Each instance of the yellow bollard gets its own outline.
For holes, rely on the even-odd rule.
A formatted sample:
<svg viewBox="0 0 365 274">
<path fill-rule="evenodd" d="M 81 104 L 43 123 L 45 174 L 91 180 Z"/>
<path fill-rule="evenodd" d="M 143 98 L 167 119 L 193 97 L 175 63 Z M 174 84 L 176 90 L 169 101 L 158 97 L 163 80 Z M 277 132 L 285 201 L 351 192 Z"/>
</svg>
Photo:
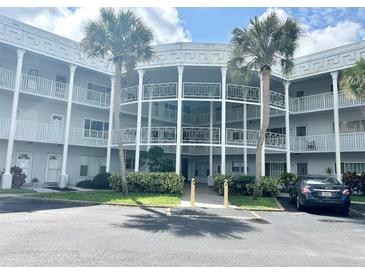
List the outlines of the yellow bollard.
<svg viewBox="0 0 365 274">
<path fill-rule="evenodd" d="M 195 180 L 196 179 L 192 178 L 191 183 L 191 207 L 194 207 L 195 205 Z"/>
<path fill-rule="evenodd" d="M 224 208 L 228 208 L 228 182 L 229 181 L 225 180 L 224 185 Z"/>
</svg>

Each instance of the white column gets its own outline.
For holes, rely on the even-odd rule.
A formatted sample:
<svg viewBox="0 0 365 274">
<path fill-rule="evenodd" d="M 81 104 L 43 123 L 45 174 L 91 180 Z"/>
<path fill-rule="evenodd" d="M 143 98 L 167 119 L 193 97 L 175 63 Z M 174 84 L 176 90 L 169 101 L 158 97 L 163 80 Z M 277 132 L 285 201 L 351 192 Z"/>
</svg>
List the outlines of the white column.
<svg viewBox="0 0 365 274">
<path fill-rule="evenodd" d="M 138 92 L 137 114 L 136 136 L 136 140 L 135 159 L 135 172 L 138 172 L 139 170 L 140 149 L 141 132 L 142 112 L 143 82 L 144 70 L 138 70 L 139 77 Z"/>
<path fill-rule="evenodd" d="M 339 119 L 338 98 L 338 82 L 337 84 L 338 78 L 338 73 L 339 72 L 336 71 L 332 72 L 331 71 L 333 90 L 333 95 L 334 115 L 334 121 L 335 141 L 335 148 L 336 168 L 336 176 L 339 181 L 341 181 L 342 180 L 341 175 L 341 157 L 340 152 L 341 154 L 340 147 L 340 140 Z"/>
<path fill-rule="evenodd" d="M 210 102 L 210 142 L 211 146 L 209 148 L 209 176 L 212 177 L 213 175 L 213 145 L 212 147 L 213 141 L 213 110 L 214 112 L 213 106 L 214 102 Z"/>
<path fill-rule="evenodd" d="M 290 83 L 291 82 L 288 81 L 284 82 L 285 92 L 285 131 L 286 151 L 286 172 L 291 172 L 291 164 L 290 145 L 290 126 L 289 107 L 289 91 Z"/>
<path fill-rule="evenodd" d="M 176 140 L 176 151 L 175 170 L 176 174 L 180 174 L 181 170 L 181 142 L 182 136 L 181 132 L 182 128 L 182 103 L 183 83 L 183 76 L 184 66 L 179 66 L 177 67 L 178 71 L 178 84 L 177 105 L 177 119 Z"/>
<path fill-rule="evenodd" d="M 149 151 L 150 147 L 151 137 L 151 132 L 152 116 L 152 101 L 149 102 L 148 113 L 148 126 L 147 139 L 148 143 L 147 147 L 147 151 Z"/>
<path fill-rule="evenodd" d="M 260 74 L 260 103 L 261 101 L 260 108 L 260 128 L 262 127 L 263 119 L 263 82 Z M 262 148 L 261 165 L 261 176 L 265 176 L 265 141 Z M 270 107 L 269 109 L 269 118 L 270 116 Z"/>
<path fill-rule="evenodd" d="M 109 119 L 108 138 L 107 148 L 106 165 L 106 172 L 110 173 L 111 154 L 112 138 L 113 130 L 113 116 L 114 106 L 113 101 L 114 103 L 114 98 L 115 86 L 114 88 L 115 82 L 115 78 L 113 75 L 111 78 L 111 91 L 109 109 Z"/>
<path fill-rule="evenodd" d="M 74 79 L 75 71 L 77 67 L 74 65 L 70 64 L 69 69 L 70 67 L 69 82 L 68 91 L 67 104 L 66 117 L 64 131 L 64 141 L 62 158 L 61 175 L 61 179 L 59 185 L 60 188 L 64 188 L 67 187 L 68 181 L 68 176 L 66 172 L 67 163 L 68 151 L 69 140 L 70 130 L 70 122 L 71 118 L 72 102 L 73 95 Z"/>
<path fill-rule="evenodd" d="M 226 174 L 226 77 L 227 67 L 221 67 L 222 82 L 221 83 L 222 91 L 222 95 L 221 118 L 221 174 L 224 175 Z"/>
<path fill-rule="evenodd" d="M 247 104 L 243 104 L 243 129 L 244 147 L 244 159 L 243 157 L 244 163 L 244 173 L 246 176 L 248 172 L 247 161 Z"/>
<path fill-rule="evenodd" d="M 26 50 L 17 49 L 17 62 L 15 82 L 15 86 L 12 105 L 11 115 L 10 128 L 9 133 L 7 150 L 5 166 L 5 171 L 3 175 L 2 182 L 2 189 L 10 189 L 12 185 L 12 176 L 10 172 L 13 151 L 14 141 L 16 130 L 16 120 L 19 97 L 21 80 L 22 67 L 23 63 L 23 58 Z"/>
</svg>

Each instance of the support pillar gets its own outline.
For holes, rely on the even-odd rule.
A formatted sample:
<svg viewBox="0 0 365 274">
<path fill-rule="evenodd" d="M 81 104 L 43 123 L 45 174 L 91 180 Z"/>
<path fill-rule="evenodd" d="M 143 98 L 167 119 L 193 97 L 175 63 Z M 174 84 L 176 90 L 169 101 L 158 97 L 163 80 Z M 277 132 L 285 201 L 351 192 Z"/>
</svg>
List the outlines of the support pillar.
<svg viewBox="0 0 365 274">
<path fill-rule="evenodd" d="M 263 117 L 263 82 L 260 74 L 260 103 L 261 101 L 260 108 L 260 128 L 262 127 Z M 261 161 L 261 176 L 265 176 L 265 145 L 265 140 L 262 148 Z M 270 108 L 269 110 L 269 117 L 270 115 Z"/>
<path fill-rule="evenodd" d="M 74 82 L 74 77 L 77 66 L 70 64 L 69 69 L 70 67 L 69 81 L 68 92 L 67 101 L 67 105 L 66 118 L 64 130 L 64 141 L 62 159 L 61 173 L 61 177 L 59 185 L 60 188 L 64 188 L 67 187 L 68 181 L 68 176 L 66 172 L 67 163 L 68 149 L 69 142 L 70 128 L 71 113 L 72 107 L 73 92 Z"/>
<path fill-rule="evenodd" d="M 335 141 L 335 148 L 336 168 L 336 176 L 337 180 L 342 181 L 341 170 L 340 140 L 339 119 L 338 98 L 338 73 L 339 72 L 335 71 L 331 73 L 333 89 L 333 96 L 334 116 L 334 121 Z"/>
<path fill-rule="evenodd" d="M 289 91 L 290 83 L 291 82 L 287 81 L 285 83 L 284 81 L 285 93 L 285 131 L 286 151 L 286 172 L 289 173 L 291 172 L 291 163 L 290 144 L 290 130 L 289 103 Z"/>
<path fill-rule="evenodd" d="M 1 189 L 10 189 L 12 185 L 12 174 L 10 173 L 11 165 L 13 150 L 14 142 L 16 131 L 16 122 L 19 97 L 21 80 L 22 67 L 23 63 L 23 58 L 26 50 L 17 49 L 17 63 L 15 81 L 15 86 L 12 105 L 11 116 L 10 127 L 8 141 L 6 157 L 5 166 L 5 171 L 3 175 Z"/>
<path fill-rule="evenodd" d="M 114 105 L 115 81 L 115 77 L 113 76 L 109 79 L 111 79 L 111 92 L 109 108 L 109 121 L 107 147 L 106 166 L 106 172 L 108 173 L 110 172 L 111 154 L 112 138 L 113 130 L 112 132 L 113 126 L 113 117 Z"/>
<path fill-rule="evenodd" d="M 248 171 L 247 153 L 247 104 L 243 104 L 243 130 L 244 148 L 244 159 L 243 157 L 244 163 L 244 175 L 247 175 Z"/>
<path fill-rule="evenodd" d="M 139 172 L 140 152 L 140 148 L 141 132 L 142 112 L 143 82 L 144 70 L 138 70 L 139 77 L 138 92 L 137 114 L 136 136 L 136 140 L 135 159 L 135 172 Z"/>
<path fill-rule="evenodd" d="M 226 79 L 227 67 L 221 67 L 222 80 L 221 84 L 222 92 L 222 97 L 221 118 L 221 174 L 224 175 L 226 174 Z"/>
<path fill-rule="evenodd" d="M 176 153 L 175 166 L 175 170 L 176 174 L 180 174 L 181 172 L 181 142 L 182 136 L 181 132 L 182 128 L 182 103 L 183 83 L 183 76 L 184 66 L 179 66 L 177 67 L 178 71 L 178 81 L 177 102 L 177 119 L 176 140 Z"/>
</svg>

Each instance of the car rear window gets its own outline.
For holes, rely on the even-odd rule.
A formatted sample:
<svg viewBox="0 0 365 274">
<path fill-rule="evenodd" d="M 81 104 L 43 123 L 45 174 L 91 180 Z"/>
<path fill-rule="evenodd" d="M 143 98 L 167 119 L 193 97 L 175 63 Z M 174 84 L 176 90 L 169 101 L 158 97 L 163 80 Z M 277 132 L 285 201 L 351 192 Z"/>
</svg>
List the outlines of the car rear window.
<svg viewBox="0 0 365 274">
<path fill-rule="evenodd" d="M 328 184 L 339 185 L 341 185 L 341 183 L 335 179 L 331 178 L 312 178 L 310 179 L 305 180 L 305 183 L 309 185 Z"/>
</svg>

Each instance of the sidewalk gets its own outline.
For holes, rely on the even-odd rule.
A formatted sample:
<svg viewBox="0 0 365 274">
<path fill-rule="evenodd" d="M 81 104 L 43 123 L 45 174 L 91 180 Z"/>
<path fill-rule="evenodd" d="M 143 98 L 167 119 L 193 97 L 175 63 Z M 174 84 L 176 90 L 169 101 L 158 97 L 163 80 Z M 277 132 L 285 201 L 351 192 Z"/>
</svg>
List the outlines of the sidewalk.
<svg viewBox="0 0 365 274">
<path fill-rule="evenodd" d="M 208 208 L 224 208 L 223 203 L 224 205 L 224 201 L 223 196 L 219 195 L 215 192 L 213 187 L 209 187 L 205 184 L 196 184 L 195 191 L 196 189 L 195 198 L 195 207 Z M 182 199 L 180 206 L 181 207 L 190 207 L 190 199 L 191 195 L 190 184 L 185 184 Z M 228 207 L 232 207 L 234 206 L 230 206 Z"/>
</svg>

